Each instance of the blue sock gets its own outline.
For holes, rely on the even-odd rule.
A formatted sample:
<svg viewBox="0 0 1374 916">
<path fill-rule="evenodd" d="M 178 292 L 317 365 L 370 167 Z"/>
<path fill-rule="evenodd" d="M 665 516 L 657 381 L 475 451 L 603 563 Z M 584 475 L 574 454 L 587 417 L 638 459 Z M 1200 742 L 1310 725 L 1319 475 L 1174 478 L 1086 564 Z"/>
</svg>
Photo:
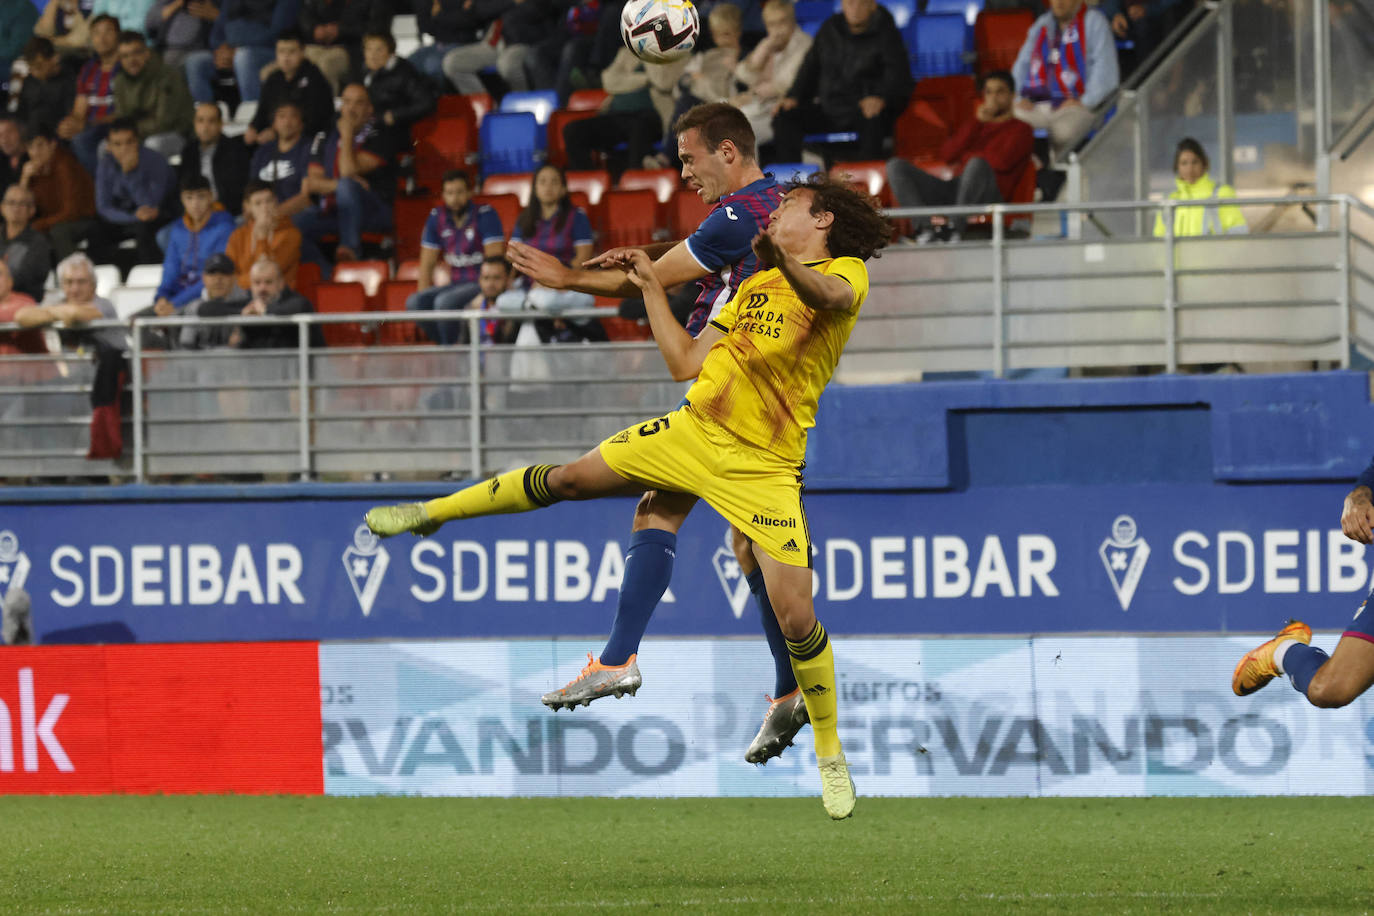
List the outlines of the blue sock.
<svg viewBox="0 0 1374 916">
<path fill-rule="evenodd" d="M 600 656 L 600 663 L 613 667 L 624 665 L 631 655 L 636 654 L 653 612 L 669 585 L 675 559 L 676 533 L 659 529 L 646 529 L 632 534 L 626 555 L 625 566 L 616 614 L 608 641 Z"/>
<path fill-rule="evenodd" d="M 761 570 L 757 568 L 746 577 L 751 592 L 758 603 L 761 615 L 761 621 L 775 665 L 775 686 L 773 695 L 775 699 L 789 694 L 797 688 L 797 684 L 785 638 L 770 603 L 765 586 L 764 577 Z"/>
<path fill-rule="evenodd" d="M 1318 670 L 1329 658 L 1328 654 L 1317 647 L 1296 643 L 1288 647 L 1283 659 L 1283 671 L 1290 676 L 1294 688 L 1305 696 L 1309 685 Z"/>
</svg>

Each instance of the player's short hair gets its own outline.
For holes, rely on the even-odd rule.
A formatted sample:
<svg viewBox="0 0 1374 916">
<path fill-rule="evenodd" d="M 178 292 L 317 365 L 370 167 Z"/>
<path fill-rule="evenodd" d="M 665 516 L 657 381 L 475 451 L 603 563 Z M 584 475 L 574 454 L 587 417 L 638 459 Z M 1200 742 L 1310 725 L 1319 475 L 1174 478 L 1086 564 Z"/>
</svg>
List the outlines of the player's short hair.
<svg viewBox="0 0 1374 916">
<path fill-rule="evenodd" d="M 707 146 L 714 152 L 724 141 L 729 140 L 746 160 L 754 160 L 756 156 L 756 141 L 753 129 L 744 113 L 734 106 L 724 102 L 713 102 L 696 105 L 680 116 L 673 126 L 674 134 L 680 135 L 688 130 L 696 129 Z"/>
<path fill-rule="evenodd" d="M 875 198 L 832 178 L 824 172 L 819 172 L 807 179 L 787 183 L 784 187 L 786 191 L 805 189 L 812 193 L 810 213 L 816 216 L 829 211 L 834 217 L 826 238 L 827 249 L 832 257 L 855 257 L 866 261 L 880 251 L 891 237 L 892 227 L 879 210 L 880 204 Z"/>
<path fill-rule="evenodd" d="M 1016 84 L 1014 76 L 1010 71 L 1004 70 L 995 70 L 987 73 L 982 76 L 979 81 L 979 90 L 984 89 L 988 81 L 993 80 L 997 80 L 1002 82 L 1007 85 L 1013 94 L 1016 92 Z"/>
<path fill-rule="evenodd" d="M 148 47 L 147 39 L 142 33 L 131 30 L 122 30 L 118 37 L 118 44 L 136 44 L 143 47 Z"/>
<path fill-rule="evenodd" d="M 495 264 L 500 266 L 506 274 L 509 274 L 512 266 L 504 255 L 489 255 L 483 258 L 483 265 L 491 264 Z"/>
<path fill-rule="evenodd" d="M 1183 152 L 1190 152 L 1199 158 L 1203 166 L 1204 172 L 1208 171 L 1210 166 L 1209 157 L 1199 141 L 1191 137 L 1185 137 L 1177 144 L 1172 167 L 1177 171 L 1179 158 Z"/>
<path fill-rule="evenodd" d="M 470 175 L 464 169 L 449 169 L 444 172 L 441 178 L 441 185 L 446 184 L 452 181 L 463 181 L 470 189 L 473 183 Z"/>
<path fill-rule="evenodd" d="M 370 39 L 375 39 L 383 42 L 388 46 L 389 53 L 394 54 L 397 48 L 395 37 L 388 31 L 378 30 L 376 31 L 367 31 L 363 37 L 364 42 Z"/>
</svg>

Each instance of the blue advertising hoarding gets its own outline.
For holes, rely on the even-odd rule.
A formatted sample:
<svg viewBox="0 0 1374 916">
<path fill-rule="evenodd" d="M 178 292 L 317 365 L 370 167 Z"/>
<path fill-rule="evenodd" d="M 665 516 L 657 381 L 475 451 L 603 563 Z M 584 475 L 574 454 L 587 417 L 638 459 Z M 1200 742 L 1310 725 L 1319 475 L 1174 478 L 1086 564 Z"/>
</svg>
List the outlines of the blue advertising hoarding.
<svg viewBox="0 0 1374 916">
<path fill-rule="evenodd" d="M 22 586 L 32 595 L 36 630 L 49 641 L 113 640 L 411 639 L 585 635 L 607 632 L 618 594 L 633 500 L 614 499 L 449 524 L 432 538 L 376 541 L 359 525 L 368 500 L 311 500 L 0 505 L 0 592 Z M 988 487 L 948 493 L 822 493 L 807 497 L 817 613 L 836 634 L 1000 634 L 1066 632 L 1235 632 L 1275 630 L 1288 616 L 1299 616 L 1321 629 L 1343 627 L 1369 587 L 1371 570 L 1363 546 L 1343 538 L 1338 526 L 1343 484 Z M 727 524 L 704 504 L 696 509 L 680 535 L 672 585 L 650 626 L 652 636 L 757 636 L 753 604 L 727 543 Z"/>
</svg>

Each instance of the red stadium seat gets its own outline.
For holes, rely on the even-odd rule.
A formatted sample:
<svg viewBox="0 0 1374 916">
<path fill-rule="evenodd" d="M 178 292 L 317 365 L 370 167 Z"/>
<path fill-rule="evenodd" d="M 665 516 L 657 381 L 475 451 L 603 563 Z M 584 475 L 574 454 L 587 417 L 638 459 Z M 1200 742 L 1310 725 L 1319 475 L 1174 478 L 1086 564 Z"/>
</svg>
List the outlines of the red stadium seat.
<svg viewBox="0 0 1374 916">
<path fill-rule="evenodd" d="M 611 185 L 609 172 L 605 170 L 570 171 L 566 174 L 568 190 L 573 191 L 583 191 L 587 196 L 592 206 L 599 206 L 602 198 Z"/>
<path fill-rule="evenodd" d="M 296 291 L 309 301 L 314 303 L 316 290 L 321 281 L 322 273 L 319 265 L 309 261 L 301 261 L 297 269 Z"/>
<path fill-rule="evenodd" d="M 475 204 L 485 204 L 491 206 L 496 212 L 501 221 L 505 235 L 509 238 L 522 207 L 520 199 L 515 193 L 500 193 L 492 194 L 485 193 L 474 196 L 473 200 Z"/>
<path fill-rule="evenodd" d="M 525 206 L 529 201 L 532 190 L 533 173 L 515 173 L 487 176 L 482 183 L 481 190 L 481 195 L 485 197 L 495 195 L 512 195 L 516 197 L 521 207 Z"/>
<path fill-rule="evenodd" d="M 669 228 L 673 238 L 678 240 L 685 239 L 693 232 L 710 211 L 712 206 L 702 201 L 697 193 L 692 189 L 684 188 L 676 191 L 669 205 Z"/>
<path fill-rule="evenodd" d="M 561 168 L 567 166 L 567 152 L 562 130 L 567 124 L 592 117 L 599 113 L 594 110 L 574 110 L 560 109 L 551 114 L 547 127 L 547 162 Z"/>
<path fill-rule="evenodd" d="M 495 106 L 489 93 L 476 93 L 474 94 L 446 94 L 439 97 L 436 112 L 440 117 L 471 117 L 474 126 L 480 126 L 481 119 Z"/>
<path fill-rule="evenodd" d="M 315 310 L 319 313 L 354 313 L 367 311 L 367 297 L 363 285 L 357 282 L 321 282 L 316 289 Z M 351 322 L 320 325 L 327 347 L 359 347 L 367 344 L 360 324 Z"/>
<path fill-rule="evenodd" d="M 672 169 L 629 169 L 622 174 L 616 188 L 623 190 L 639 190 L 644 189 L 653 191 L 660 204 L 667 205 L 673 194 L 681 185 L 680 174 Z"/>
<path fill-rule="evenodd" d="M 372 260 L 362 261 L 339 262 L 335 267 L 332 278 L 335 283 L 346 283 L 355 282 L 362 285 L 368 300 L 369 308 L 375 308 L 379 306 L 378 294 L 382 283 L 391 277 L 389 267 L 385 261 Z"/>
<path fill-rule="evenodd" d="M 397 197 L 393 209 L 396 240 L 395 257 L 399 260 L 407 260 L 417 258 L 420 250 L 424 226 L 430 211 L 441 203 L 438 197 L 423 196 L 421 197 Z"/>
<path fill-rule="evenodd" d="M 642 341 L 651 339 L 652 335 L 648 323 L 620 317 L 617 312 L 621 300 L 608 297 L 596 296 L 595 307 L 607 309 L 607 317 L 599 319 L 610 341 Z"/>
<path fill-rule="evenodd" d="M 975 47 L 977 54 L 977 72 L 982 75 L 994 70 L 1010 70 L 1036 18 L 1035 14 L 1026 9 L 1006 9 L 1002 10 L 985 10 L 979 13 L 974 27 Z"/>
<path fill-rule="evenodd" d="M 415 322 L 388 322 L 380 325 L 379 342 L 384 345 L 416 345 L 430 342 L 419 331 Z M 406 299 L 417 290 L 417 284 L 414 280 L 397 279 L 387 281 L 382 285 L 381 296 L 382 309 L 389 312 L 404 312 Z"/>
<path fill-rule="evenodd" d="M 658 202 L 653 191 L 641 189 L 637 190 L 615 190 L 608 192 L 605 201 L 605 227 L 603 248 L 647 245 L 654 241 L 654 236 L 658 223 Z"/>
<path fill-rule="evenodd" d="M 440 190 L 443 173 L 451 169 L 466 169 L 477 157 L 477 137 L 471 121 L 460 117 L 440 117 L 436 115 L 417 123 L 412 132 L 415 142 L 415 178 L 418 185 L 436 193 Z"/>
<path fill-rule="evenodd" d="M 602 89 L 585 89 L 574 91 L 569 98 L 566 109 L 572 111 L 589 111 L 596 112 L 600 110 L 608 95 L 607 91 Z"/>
<path fill-rule="evenodd" d="M 871 196 L 876 197 L 886 206 L 892 206 L 892 197 L 887 184 L 885 161 L 875 160 L 871 161 L 837 163 L 830 169 L 830 175 L 834 178 L 847 181 Z"/>
<path fill-rule="evenodd" d="M 909 159 L 936 157 L 943 142 L 968 119 L 974 116 L 979 100 L 975 82 L 971 76 L 949 76 L 924 79 L 917 83 L 910 101 L 894 127 L 894 151 L 897 156 Z"/>
<path fill-rule="evenodd" d="M 393 279 L 397 281 L 407 281 L 414 282 L 418 281 L 420 261 L 416 260 L 409 260 L 399 263 Z M 450 278 L 449 269 L 441 258 L 435 265 L 432 281 L 434 285 L 447 285 Z"/>
<path fill-rule="evenodd" d="M 593 205 L 585 191 L 579 190 L 569 190 L 569 197 L 574 207 L 580 208 L 587 214 L 594 231 L 598 234 L 602 233 L 603 212 L 602 207 Z"/>
</svg>

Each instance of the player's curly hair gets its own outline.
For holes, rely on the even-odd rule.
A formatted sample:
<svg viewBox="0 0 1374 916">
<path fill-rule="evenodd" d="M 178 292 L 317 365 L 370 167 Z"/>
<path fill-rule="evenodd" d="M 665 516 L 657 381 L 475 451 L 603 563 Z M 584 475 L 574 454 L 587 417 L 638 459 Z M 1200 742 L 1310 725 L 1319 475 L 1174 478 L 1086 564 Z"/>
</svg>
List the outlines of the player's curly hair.
<svg viewBox="0 0 1374 916">
<path fill-rule="evenodd" d="M 829 176 L 824 172 L 817 172 L 808 179 L 790 182 L 783 186 L 786 190 L 805 189 L 812 192 L 811 214 L 833 213 L 834 219 L 827 233 L 827 248 L 832 257 L 850 256 L 865 260 L 875 256 L 887 243 L 892 234 L 892 226 L 879 210 L 880 205 L 877 199 Z"/>
</svg>

